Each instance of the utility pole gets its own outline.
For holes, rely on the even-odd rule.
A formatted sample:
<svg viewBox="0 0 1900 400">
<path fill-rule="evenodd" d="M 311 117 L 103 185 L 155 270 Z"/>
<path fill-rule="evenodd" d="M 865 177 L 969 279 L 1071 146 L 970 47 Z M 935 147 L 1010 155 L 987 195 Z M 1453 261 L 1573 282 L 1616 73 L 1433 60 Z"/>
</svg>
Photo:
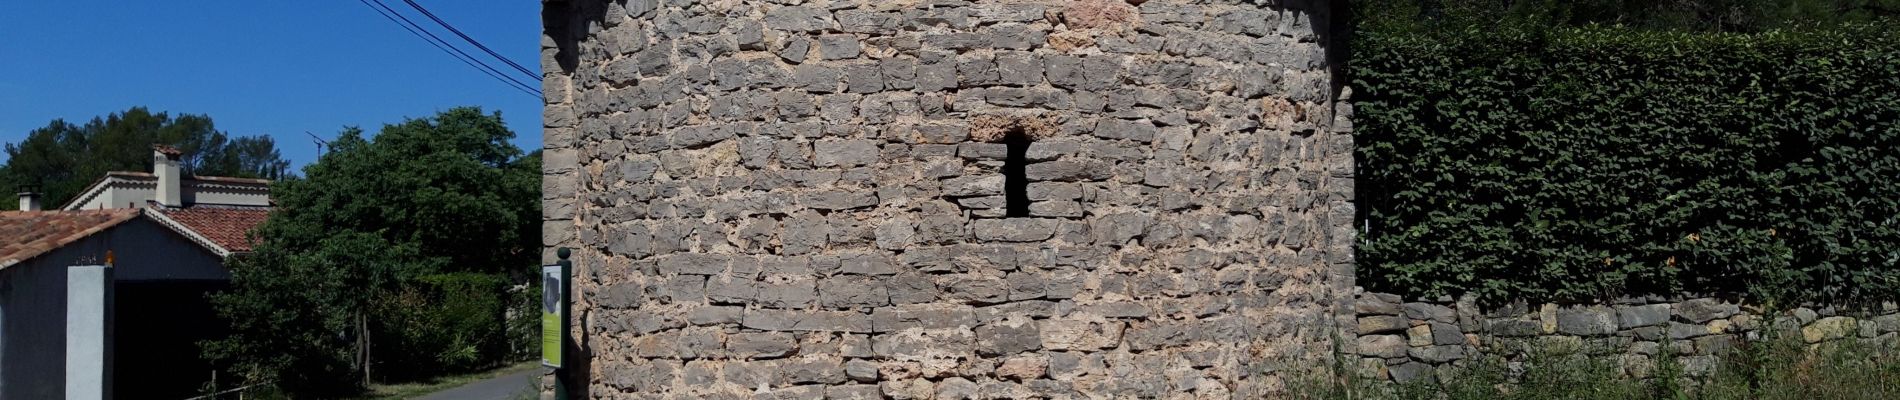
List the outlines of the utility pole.
<svg viewBox="0 0 1900 400">
<path fill-rule="evenodd" d="M 317 147 L 317 151 L 320 157 L 323 153 L 323 149 L 328 143 L 328 142 L 308 131 L 305 131 L 306 134 L 312 138 Z"/>
</svg>

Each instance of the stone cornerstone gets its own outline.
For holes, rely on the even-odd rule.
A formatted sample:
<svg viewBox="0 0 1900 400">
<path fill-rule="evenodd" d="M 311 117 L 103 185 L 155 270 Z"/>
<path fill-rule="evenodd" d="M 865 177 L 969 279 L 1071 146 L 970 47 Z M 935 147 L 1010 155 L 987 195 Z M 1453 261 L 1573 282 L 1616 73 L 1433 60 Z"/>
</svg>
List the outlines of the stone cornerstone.
<svg viewBox="0 0 1900 400">
<path fill-rule="evenodd" d="M 574 329 L 582 395 L 593 398 L 927 398 L 1262 397 L 1325 368 L 1335 346 L 1354 351 L 1351 109 L 1335 76 L 1333 4 L 1323 1 L 1033 1 L 571 0 L 544 3 L 545 246 L 575 248 Z"/>
</svg>

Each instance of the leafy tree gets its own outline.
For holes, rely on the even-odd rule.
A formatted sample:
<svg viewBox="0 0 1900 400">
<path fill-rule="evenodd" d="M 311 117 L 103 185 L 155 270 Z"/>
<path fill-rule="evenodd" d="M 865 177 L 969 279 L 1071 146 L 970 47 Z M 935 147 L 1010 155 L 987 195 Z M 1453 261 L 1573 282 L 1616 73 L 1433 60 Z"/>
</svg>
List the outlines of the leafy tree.
<svg viewBox="0 0 1900 400">
<path fill-rule="evenodd" d="M 360 129 L 348 128 L 332 144 L 332 150 L 304 168 L 302 178 L 288 177 L 272 188 L 278 208 L 255 234 L 262 240 L 253 253 L 233 265 L 233 290 L 212 298 L 222 314 L 232 322 L 233 336 L 207 344 L 206 356 L 234 364 L 236 371 L 255 381 L 270 381 L 301 396 L 329 396 L 360 389 L 368 379 L 401 380 L 495 363 L 508 349 L 502 315 L 510 273 L 536 262 L 539 244 L 539 159 L 507 143 L 515 135 L 506 129 L 499 114 L 485 114 L 478 108 L 455 108 L 431 117 L 386 126 L 373 138 L 365 138 Z"/>
<path fill-rule="evenodd" d="M 30 188 L 40 191 L 49 207 L 63 204 L 108 171 L 149 171 L 151 167 L 151 144 L 170 144 L 182 151 L 183 172 L 197 175 L 276 179 L 287 173 L 289 162 L 283 159 L 269 136 L 241 136 L 233 138 L 216 129 L 210 117 L 204 115 L 153 113 L 143 107 L 133 108 L 79 125 L 57 119 L 31 132 L 19 143 L 6 143 L 7 163 L 0 166 L 0 189 L 9 194 Z M 17 207 L 13 202 L 0 202 L 5 207 Z"/>
</svg>

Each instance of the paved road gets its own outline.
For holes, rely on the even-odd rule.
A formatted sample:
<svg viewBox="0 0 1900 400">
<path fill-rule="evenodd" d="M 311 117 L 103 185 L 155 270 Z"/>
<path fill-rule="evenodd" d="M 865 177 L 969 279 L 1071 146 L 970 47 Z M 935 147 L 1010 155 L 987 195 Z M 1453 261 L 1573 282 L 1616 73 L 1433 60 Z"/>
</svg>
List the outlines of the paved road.
<svg viewBox="0 0 1900 400">
<path fill-rule="evenodd" d="M 544 371 L 540 368 L 531 368 L 526 370 L 471 383 L 458 387 L 431 394 L 418 398 L 420 400 L 510 400 L 521 399 L 524 394 L 528 394 L 528 399 L 539 399 L 534 388 L 535 381 Z"/>
</svg>

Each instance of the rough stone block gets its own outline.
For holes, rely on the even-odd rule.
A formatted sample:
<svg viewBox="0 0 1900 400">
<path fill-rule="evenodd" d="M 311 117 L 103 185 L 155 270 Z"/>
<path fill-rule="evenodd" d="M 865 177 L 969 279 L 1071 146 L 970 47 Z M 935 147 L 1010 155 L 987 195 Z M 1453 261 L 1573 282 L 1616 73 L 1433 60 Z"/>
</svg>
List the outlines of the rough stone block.
<svg viewBox="0 0 1900 400">
<path fill-rule="evenodd" d="M 808 358 L 792 359 L 780 364 L 780 370 L 785 376 L 785 381 L 795 384 L 811 383 L 816 384 L 842 384 L 846 379 L 842 362 L 836 358 L 813 357 Z"/>
<path fill-rule="evenodd" d="M 901 400 L 925 400 L 932 399 L 935 393 L 935 385 L 930 381 L 923 379 L 908 379 L 895 381 L 880 382 L 880 392 L 885 398 Z"/>
<path fill-rule="evenodd" d="M 1395 382 L 1402 384 L 1410 383 L 1422 380 L 1429 381 L 1435 378 L 1432 367 L 1427 364 L 1415 362 L 1409 362 L 1388 367 L 1390 375 Z"/>
<path fill-rule="evenodd" d="M 1449 345 L 1445 346 L 1436 346 L 1418 347 L 1409 349 L 1408 353 L 1413 359 L 1428 363 L 1436 364 L 1445 363 L 1465 358 L 1464 347 L 1455 345 Z"/>
<path fill-rule="evenodd" d="M 872 383 L 877 382 L 879 374 L 879 365 L 875 362 L 864 360 L 851 360 L 844 363 L 844 369 L 845 375 L 853 381 L 865 383 Z"/>
<path fill-rule="evenodd" d="M 1043 378 L 1048 372 L 1050 361 L 1048 357 L 1038 354 L 1030 353 L 1007 358 L 996 368 L 996 376 L 1006 379 L 1014 380 L 1019 382 Z"/>
<path fill-rule="evenodd" d="M 803 308 L 815 303 L 817 299 L 816 282 L 809 280 L 797 280 L 782 282 L 765 282 L 755 283 L 756 290 L 755 301 L 762 306 L 778 308 Z"/>
<path fill-rule="evenodd" d="M 1839 316 L 1821 318 L 1803 327 L 1801 333 L 1805 343 L 1816 343 L 1852 337 L 1856 336 L 1858 329 L 1858 323 L 1854 318 Z"/>
<path fill-rule="evenodd" d="M 1620 329 L 1628 329 L 1640 327 L 1661 325 L 1667 321 L 1671 313 L 1667 304 L 1651 304 L 1653 305 L 1625 306 L 1617 308 L 1618 325 Z"/>
<path fill-rule="evenodd" d="M 1040 217 L 1049 217 L 1076 218 L 1083 217 L 1085 213 L 1081 203 L 1074 201 L 1064 201 L 1042 201 L 1032 202 L 1029 206 L 1030 215 Z"/>
<path fill-rule="evenodd" d="M 1357 346 L 1359 354 L 1371 357 L 1390 358 L 1405 357 L 1409 346 L 1400 335 L 1363 335 L 1358 338 Z"/>
<path fill-rule="evenodd" d="M 1461 345 L 1466 344 L 1467 340 L 1462 331 L 1455 325 L 1443 323 L 1433 323 L 1428 326 L 1430 326 L 1432 337 L 1432 344 L 1437 345 Z"/>
<path fill-rule="evenodd" d="M 1054 219 L 1034 218 L 1009 218 L 1007 219 L 982 219 L 974 221 L 971 226 L 978 240 L 986 241 L 1009 242 L 1035 242 L 1049 239 L 1053 236 L 1058 221 Z"/>
<path fill-rule="evenodd" d="M 703 306 L 695 308 L 688 313 L 688 322 L 694 325 L 714 325 L 735 324 L 739 323 L 743 316 L 744 308 L 735 306 Z"/>
<path fill-rule="evenodd" d="M 1405 330 L 1405 335 L 1408 345 L 1415 347 L 1431 346 L 1433 339 L 1430 325 L 1418 325 Z"/>
<path fill-rule="evenodd" d="M 1569 308 L 1558 311 L 1557 316 L 1557 331 L 1565 334 L 1587 336 L 1606 335 L 1616 332 L 1618 324 L 1613 313 L 1608 310 L 1597 307 L 1587 308 Z"/>
<path fill-rule="evenodd" d="M 932 302 L 939 298 L 940 291 L 934 280 L 926 276 L 918 274 L 900 274 L 881 278 L 893 304 L 899 305 Z"/>
<path fill-rule="evenodd" d="M 1116 213 L 1090 219 L 1089 224 L 1090 235 L 1095 244 L 1120 246 L 1129 241 L 1144 234 L 1154 223 L 1154 216 L 1143 213 Z"/>
<path fill-rule="evenodd" d="M 1054 350 L 1074 350 L 1089 351 L 1114 347 L 1122 340 L 1124 324 L 1120 322 L 1076 320 L 1044 320 L 1040 322 L 1039 333 L 1043 348 Z"/>
<path fill-rule="evenodd" d="M 758 309 L 747 311 L 742 321 L 742 327 L 768 331 L 837 332 L 870 333 L 872 324 L 868 315 L 851 311 L 803 311 Z"/>
<path fill-rule="evenodd" d="M 1358 319 L 1358 333 L 1362 335 L 1387 333 L 1398 332 L 1410 327 L 1409 321 L 1403 317 L 1393 316 L 1367 316 Z"/>
<path fill-rule="evenodd" d="M 1157 129 L 1152 122 L 1144 121 L 1133 121 L 1117 119 L 1106 119 L 1100 121 L 1092 133 L 1098 137 L 1114 140 L 1130 140 L 1145 143 L 1152 141 L 1156 137 Z"/>
<path fill-rule="evenodd" d="M 976 327 L 978 323 L 972 308 L 968 306 L 933 304 L 922 304 L 918 305 L 874 308 L 872 315 L 873 325 L 876 332 L 893 332 L 911 329 L 968 329 Z"/>
<path fill-rule="evenodd" d="M 856 58 L 861 52 L 861 44 L 855 35 L 843 34 L 833 34 L 831 35 L 818 36 L 819 52 L 823 60 L 834 60 Z"/>
<path fill-rule="evenodd" d="M 1353 306 L 1356 313 L 1360 315 L 1389 315 L 1393 316 L 1400 315 L 1400 307 L 1398 303 L 1385 301 L 1377 296 L 1365 295 L 1367 296 L 1360 296 L 1354 300 Z"/>
<path fill-rule="evenodd" d="M 833 27 L 834 23 L 829 12 L 819 8 L 798 6 L 787 6 L 769 9 L 765 13 L 763 22 L 766 27 L 776 30 L 799 32 L 814 32 Z"/>
<path fill-rule="evenodd" d="M 1415 303 L 1406 303 L 1401 305 L 1404 314 L 1408 319 L 1423 321 L 1430 321 L 1450 323 L 1455 321 L 1454 311 L 1449 307 L 1435 304 L 1413 302 Z"/>
<path fill-rule="evenodd" d="M 1886 315 L 1873 318 L 1873 320 L 1877 325 L 1880 332 L 1883 333 L 1900 332 L 1900 314 L 1896 314 L 1894 315 Z"/>
<path fill-rule="evenodd" d="M 890 305 L 890 297 L 878 279 L 866 277 L 858 278 L 835 277 L 820 281 L 818 285 L 819 303 L 822 307 L 838 308 L 876 307 Z"/>
<path fill-rule="evenodd" d="M 865 139 L 826 139 L 813 142 L 813 165 L 820 167 L 855 167 L 869 165 L 876 163 L 880 155 L 878 142 Z"/>
<path fill-rule="evenodd" d="M 1543 333 L 1542 325 L 1536 321 L 1512 318 L 1510 319 L 1494 319 L 1487 322 L 1486 329 L 1491 334 L 1503 337 L 1524 337 L 1533 336 Z"/>
<path fill-rule="evenodd" d="M 841 188 L 801 193 L 798 197 L 800 203 L 810 208 L 822 210 L 845 210 L 875 206 L 878 200 L 876 192 L 867 189 Z"/>
<path fill-rule="evenodd" d="M 974 337 L 969 329 L 940 329 L 936 330 L 914 329 L 900 332 L 882 334 L 873 338 L 873 349 L 876 356 L 905 361 L 919 361 L 955 354 L 969 353 L 974 351 Z"/>
<path fill-rule="evenodd" d="M 1724 302 L 1714 299 L 1692 299 L 1677 304 L 1674 311 L 1676 316 L 1694 323 L 1704 323 L 1716 319 L 1729 317 L 1740 312 L 1738 305 Z"/>
<path fill-rule="evenodd" d="M 1711 326 L 1704 324 L 1688 324 L 1676 322 L 1671 322 L 1667 330 L 1670 339 L 1679 340 L 1689 339 L 1720 332 L 1711 332 Z"/>
<path fill-rule="evenodd" d="M 883 399 L 878 385 L 872 384 L 859 384 L 857 385 L 837 385 L 825 387 L 824 399 L 831 400 L 879 400 Z"/>
<path fill-rule="evenodd" d="M 846 274 L 861 275 L 892 275 L 900 272 L 893 263 L 889 256 L 877 253 L 861 252 L 840 254 L 839 261 L 839 272 Z"/>
<path fill-rule="evenodd" d="M 1041 349 L 1041 335 L 1037 324 L 1025 318 L 1003 320 L 989 324 L 980 326 L 975 329 L 976 341 L 976 347 L 979 355 L 989 356 L 1008 355 L 1037 350 Z"/>
<path fill-rule="evenodd" d="M 760 359 L 781 358 L 795 353 L 798 348 L 797 342 L 791 334 L 787 333 L 765 332 L 767 333 L 736 333 L 727 335 L 724 348 L 728 356 L 739 359 Z"/>
<path fill-rule="evenodd" d="M 986 176 L 965 176 L 948 179 L 943 182 L 943 194 L 947 196 L 965 197 L 970 196 L 994 196 L 1003 195 L 1005 179 L 1000 175 L 990 175 Z"/>
<path fill-rule="evenodd" d="M 1060 160 L 1028 164 L 1025 168 L 1025 178 L 1034 181 L 1096 181 L 1108 179 L 1112 176 L 1112 168 L 1108 163 L 1097 160 L 1078 159 L 1074 160 Z"/>
</svg>

